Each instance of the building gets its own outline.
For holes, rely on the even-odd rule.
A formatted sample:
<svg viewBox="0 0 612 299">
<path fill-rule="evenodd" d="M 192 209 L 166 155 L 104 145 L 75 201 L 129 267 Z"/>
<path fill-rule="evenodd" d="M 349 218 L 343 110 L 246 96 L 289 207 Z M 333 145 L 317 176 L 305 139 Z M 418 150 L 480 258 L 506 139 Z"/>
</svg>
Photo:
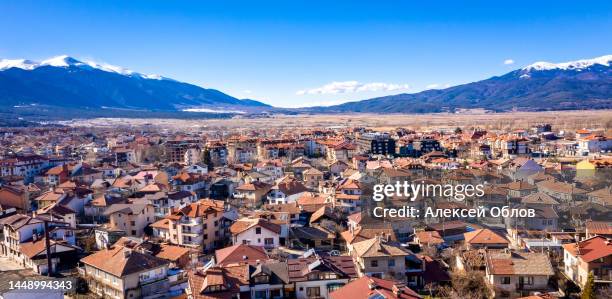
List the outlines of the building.
<svg viewBox="0 0 612 299">
<path fill-rule="evenodd" d="M 294 292 L 291 297 L 299 299 L 314 298 L 329 298 L 329 294 L 339 289 L 346 284 L 358 277 L 355 271 L 355 266 L 352 259 L 347 256 L 328 256 L 324 257 L 313 255 L 306 258 L 291 259 L 287 260 L 289 281 L 294 285 Z"/>
<path fill-rule="evenodd" d="M 261 218 L 252 219 L 246 218 L 242 218 L 231 225 L 230 230 L 232 234 L 233 245 L 240 244 L 261 246 L 267 249 L 271 249 L 279 246 L 280 244 L 281 226 Z"/>
<path fill-rule="evenodd" d="M 498 234 L 494 232 L 489 229 L 478 229 L 470 232 L 464 233 L 464 240 L 465 246 L 467 250 L 484 248 L 491 249 L 498 249 L 507 248 L 509 244 L 508 240 Z"/>
<path fill-rule="evenodd" d="M 395 140 L 391 138 L 390 134 L 386 133 L 374 132 L 375 133 L 369 132 L 360 135 L 356 140 L 356 144 L 360 152 L 373 154 L 374 155 L 395 155 Z"/>
<path fill-rule="evenodd" d="M 380 278 L 384 278 L 405 279 L 406 264 L 405 259 L 410 253 L 401 248 L 398 244 L 391 243 L 379 235 L 371 239 L 359 242 L 353 243 L 351 253 L 359 276 L 368 276 Z"/>
<path fill-rule="evenodd" d="M 576 243 L 563 244 L 564 253 L 563 257 L 564 263 L 564 272 L 565 276 L 573 281 L 581 287 L 586 283 L 589 273 L 593 272 L 596 284 L 612 285 L 612 242 L 608 239 L 602 236 L 595 236 Z"/>
<path fill-rule="evenodd" d="M 401 299 L 417 299 L 422 298 L 421 296 L 401 282 L 373 277 L 364 276 L 347 284 L 344 286 L 332 292 L 329 297 L 331 299 L 343 299 L 347 298 L 356 299 L 361 299 L 384 298 L 392 299 L 396 298 Z"/>
<path fill-rule="evenodd" d="M 146 227 L 154 221 L 154 207 L 152 204 L 138 203 L 115 204 L 106 209 L 104 216 L 108 217 L 109 221 L 106 225 L 109 230 L 120 230 L 125 231 L 127 236 L 134 236 L 139 237 L 143 235 L 145 227 Z"/>
<path fill-rule="evenodd" d="M 536 292 L 545 292 L 549 290 L 548 282 L 550 277 L 554 275 L 554 271 L 547 254 L 504 250 L 505 251 L 497 251 L 487 250 L 485 257 L 485 268 L 486 280 L 494 294 L 495 298 L 504 297 L 513 297 L 530 295 Z"/>
<path fill-rule="evenodd" d="M 168 267 L 170 262 L 158 257 L 122 246 L 118 245 L 113 245 L 112 247 L 99 251 L 80 260 L 85 265 L 79 269 L 79 274 L 88 282 L 89 290 L 99 296 L 114 298 L 165 298 L 169 287 L 168 274 Z"/>
<path fill-rule="evenodd" d="M 174 211 L 169 215 L 151 225 L 154 231 L 154 235 L 162 239 L 171 243 L 199 250 L 211 250 L 217 247 L 225 237 L 220 229 L 224 210 L 224 202 L 216 200 L 204 199 L 187 205 L 179 209 Z"/>
</svg>

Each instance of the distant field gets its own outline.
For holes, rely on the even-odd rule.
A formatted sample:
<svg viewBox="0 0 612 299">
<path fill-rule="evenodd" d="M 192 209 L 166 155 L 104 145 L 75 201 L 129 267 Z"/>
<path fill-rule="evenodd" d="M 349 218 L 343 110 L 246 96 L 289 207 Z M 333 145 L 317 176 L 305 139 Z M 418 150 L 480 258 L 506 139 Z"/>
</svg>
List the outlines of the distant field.
<svg viewBox="0 0 612 299">
<path fill-rule="evenodd" d="M 210 129 L 224 129 L 243 130 L 267 128 L 272 129 L 307 128 L 323 128 L 343 126 L 360 126 L 382 130 L 400 127 L 423 130 L 460 127 L 464 128 L 477 127 L 493 130 L 507 130 L 519 128 L 525 128 L 538 123 L 551 123 L 554 128 L 563 129 L 596 128 L 612 128 L 612 110 L 590 110 L 586 111 L 528 112 L 486 113 L 447 114 L 392 114 L 382 115 L 378 114 L 296 115 L 276 115 L 264 118 L 243 118 L 198 120 L 168 119 L 102 118 L 64 122 L 64 124 L 74 126 L 94 126 L 98 127 L 143 126 L 160 127 L 171 130 Z"/>
</svg>

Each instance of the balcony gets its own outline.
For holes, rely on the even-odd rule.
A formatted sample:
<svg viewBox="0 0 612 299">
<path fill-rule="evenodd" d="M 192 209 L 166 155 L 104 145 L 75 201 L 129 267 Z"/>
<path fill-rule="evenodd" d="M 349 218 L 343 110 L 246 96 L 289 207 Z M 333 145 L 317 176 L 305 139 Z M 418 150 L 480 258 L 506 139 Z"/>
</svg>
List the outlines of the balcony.
<svg viewBox="0 0 612 299">
<path fill-rule="evenodd" d="M 180 223 L 180 224 L 184 226 L 190 226 L 199 225 L 200 223 L 198 221 L 194 220 L 182 220 L 178 222 Z"/>
<path fill-rule="evenodd" d="M 596 283 L 612 283 L 612 270 L 605 271 L 605 269 L 602 274 L 594 275 L 595 284 Z"/>
<path fill-rule="evenodd" d="M 195 235 L 196 236 L 202 234 L 202 229 L 198 228 L 197 229 L 185 230 L 184 230 L 181 232 L 185 235 L 191 235 L 191 236 Z"/>
</svg>

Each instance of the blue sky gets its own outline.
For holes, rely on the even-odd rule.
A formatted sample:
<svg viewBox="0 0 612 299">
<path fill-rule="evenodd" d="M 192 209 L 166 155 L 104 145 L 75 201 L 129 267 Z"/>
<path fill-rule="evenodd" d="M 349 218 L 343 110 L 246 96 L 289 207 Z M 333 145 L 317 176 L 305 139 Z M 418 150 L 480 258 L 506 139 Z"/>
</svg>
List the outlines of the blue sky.
<svg viewBox="0 0 612 299">
<path fill-rule="evenodd" d="M 0 1 L 0 58 L 24 58 L 39 60 L 62 54 L 122 66 L 143 73 L 153 73 L 206 87 L 218 89 L 239 98 L 254 98 L 276 106 L 289 107 L 339 103 L 345 101 L 460 84 L 499 75 L 536 61 L 561 62 L 612 54 L 612 1 L 468 1 L 428 1 L 152 1 L 8 1 Z"/>
</svg>

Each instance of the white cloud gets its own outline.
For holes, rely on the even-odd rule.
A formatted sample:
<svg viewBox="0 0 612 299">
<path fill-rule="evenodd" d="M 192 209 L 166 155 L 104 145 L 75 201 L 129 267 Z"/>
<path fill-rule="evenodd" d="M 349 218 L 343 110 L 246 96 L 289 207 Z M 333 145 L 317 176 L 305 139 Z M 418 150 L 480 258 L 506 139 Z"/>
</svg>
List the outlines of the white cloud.
<svg viewBox="0 0 612 299">
<path fill-rule="evenodd" d="M 436 83 L 432 83 L 434 84 L 430 84 L 426 86 L 426 90 L 433 89 L 438 89 L 440 86 L 440 84 Z"/>
<path fill-rule="evenodd" d="M 404 90 L 409 89 L 409 85 L 405 84 L 398 84 L 377 82 L 363 83 L 356 81 L 343 81 L 341 82 L 332 82 L 327 84 L 320 87 L 309 89 L 300 90 L 296 92 L 297 95 L 316 94 L 338 94 L 345 93 L 364 92 L 387 91 Z"/>
<path fill-rule="evenodd" d="M 505 60 L 504 61 L 504 65 L 510 65 L 514 64 L 514 60 L 512 59 L 507 59 Z"/>
<path fill-rule="evenodd" d="M 246 89 L 248 90 L 243 90 L 243 93 L 247 94 L 251 94 L 252 92 L 253 91 Z"/>
</svg>

